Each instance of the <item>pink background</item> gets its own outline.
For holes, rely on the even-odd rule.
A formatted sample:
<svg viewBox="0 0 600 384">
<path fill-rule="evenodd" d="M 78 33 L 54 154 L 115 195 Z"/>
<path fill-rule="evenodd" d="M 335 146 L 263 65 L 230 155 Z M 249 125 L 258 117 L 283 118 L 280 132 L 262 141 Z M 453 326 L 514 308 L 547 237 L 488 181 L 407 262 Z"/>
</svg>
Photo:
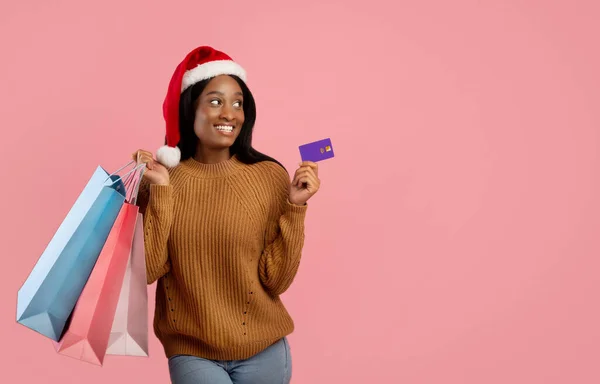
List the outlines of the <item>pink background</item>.
<svg viewBox="0 0 600 384">
<path fill-rule="evenodd" d="M 294 362 L 293 383 L 529 383 L 600 383 L 600 310 L 598 306 L 600 257 L 600 130 L 600 58 L 598 47 L 600 8 L 598 1 L 293 1 L 172 1 L 35 1 L 4 1 L 0 8 L 0 120 L 3 153 L 1 242 L 4 274 L 0 282 L 1 382 L 46 383 L 167 383 L 166 357 L 152 333 L 150 358 L 107 357 L 103 369 L 55 353 L 51 342 L 15 323 L 16 293 L 96 165 L 115 171 L 136 148 L 156 149 L 163 141 L 161 105 L 173 68 L 191 48 L 205 43 L 227 51 L 246 68 L 258 105 L 255 147 L 281 160 L 292 173 L 299 159 L 297 145 L 331 136 L 337 157 L 321 164 L 322 189 L 310 202 L 305 250 L 300 273 L 284 299 L 298 327 L 290 338 Z"/>
</svg>

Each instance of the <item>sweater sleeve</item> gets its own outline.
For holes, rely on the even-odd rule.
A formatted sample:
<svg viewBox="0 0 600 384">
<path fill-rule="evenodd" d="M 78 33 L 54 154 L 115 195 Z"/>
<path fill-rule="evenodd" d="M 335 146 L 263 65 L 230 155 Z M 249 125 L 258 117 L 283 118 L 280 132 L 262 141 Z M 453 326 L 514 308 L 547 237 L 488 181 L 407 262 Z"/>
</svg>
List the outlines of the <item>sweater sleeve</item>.
<svg viewBox="0 0 600 384">
<path fill-rule="evenodd" d="M 138 204 L 143 215 L 144 227 L 144 237 L 146 264 L 147 283 L 151 284 L 170 271 L 170 262 L 168 256 L 168 241 L 171 229 L 173 218 L 173 186 L 149 184 L 147 181 L 143 180 L 138 193 Z"/>
<path fill-rule="evenodd" d="M 259 274 L 261 282 L 268 292 L 274 295 L 280 295 L 288 289 L 296 275 L 299 267 L 304 240 L 304 223 L 307 205 L 300 206 L 290 203 L 288 199 L 289 194 L 290 180 L 286 171 L 276 164 L 268 168 L 271 170 L 270 187 L 272 199 L 268 225 L 265 235 L 265 247 L 259 259 Z"/>
</svg>

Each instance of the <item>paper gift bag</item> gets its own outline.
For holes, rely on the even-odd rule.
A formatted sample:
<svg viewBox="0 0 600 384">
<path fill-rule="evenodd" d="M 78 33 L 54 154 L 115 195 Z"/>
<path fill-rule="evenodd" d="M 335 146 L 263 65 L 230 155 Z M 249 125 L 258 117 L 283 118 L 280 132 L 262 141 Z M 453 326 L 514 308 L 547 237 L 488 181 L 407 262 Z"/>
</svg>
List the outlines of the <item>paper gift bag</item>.
<svg viewBox="0 0 600 384">
<path fill-rule="evenodd" d="M 125 199 L 125 187 L 120 177 L 113 174 L 109 175 L 104 169 L 98 167 L 63 221 L 22 286 L 18 291 L 16 316 L 17 322 L 55 341 L 59 340 L 68 319 L 93 268 Z"/>
<path fill-rule="evenodd" d="M 148 305 L 147 282 L 144 246 L 143 217 L 141 213 L 138 216 L 131 254 L 124 279 L 116 312 L 111 332 L 107 354 L 114 355 L 143 356 L 148 356 L 148 337 L 149 333 L 148 324 Z"/>
<path fill-rule="evenodd" d="M 55 345 L 57 352 L 75 358 L 97 365 L 102 365 L 104 360 L 119 297 L 120 287 L 122 286 L 131 250 L 138 212 L 138 207 L 126 202 L 122 207 L 88 280 L 81 294 L 73 311 L 69 324 L 63 337 Z"/>
</svg>

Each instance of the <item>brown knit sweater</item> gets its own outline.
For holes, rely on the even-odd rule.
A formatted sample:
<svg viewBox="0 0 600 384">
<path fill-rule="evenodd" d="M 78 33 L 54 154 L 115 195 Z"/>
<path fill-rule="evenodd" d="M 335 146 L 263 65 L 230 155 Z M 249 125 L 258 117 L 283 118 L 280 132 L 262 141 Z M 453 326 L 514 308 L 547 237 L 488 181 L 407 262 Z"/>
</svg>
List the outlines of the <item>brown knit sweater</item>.
<svg viewBox="0 0 600 384">
<path fill-rule="evenodd" d="M 278 164 L 268 161 L 246 166 L 234 156 L 227 161 L 215 164 L 204 164 L 192 159 L 186 160 L 170 171 L 171 184 L 167 186 L 142 183 L 138 199 L 144 218 L 147 277 L 148 285 L 157 280 L 154 331 L 164 348 L 167 357 L 177 354 L 188 354 L 216 360 L 238 360 L 252 356 L 293 331 L 294 324 L 279 297 L 290 285 L 298 270 L 304 239 L 304 222 L 307 206 L 297 206 L 288 201 L 290 178 L 286 171 Z"/>
</svg>

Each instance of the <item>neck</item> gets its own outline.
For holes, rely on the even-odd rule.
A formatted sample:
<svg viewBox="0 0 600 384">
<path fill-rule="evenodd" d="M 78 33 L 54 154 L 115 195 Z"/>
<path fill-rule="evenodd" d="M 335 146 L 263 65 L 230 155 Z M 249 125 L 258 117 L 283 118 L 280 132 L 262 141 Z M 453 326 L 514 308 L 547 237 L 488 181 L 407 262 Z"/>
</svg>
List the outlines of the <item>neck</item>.
<svg viewBox="0 0 600 384">
<path fill-rule="evenodd" d="M 197 162 L 205 164 L 215 164 L 223 162 L 228 160 L 231 158 L 231 154 L 229 148 L 216 150 L 206 149 L 208 148 L 199 147 L 196 152 L 194 158 Z"/>
</svg>

